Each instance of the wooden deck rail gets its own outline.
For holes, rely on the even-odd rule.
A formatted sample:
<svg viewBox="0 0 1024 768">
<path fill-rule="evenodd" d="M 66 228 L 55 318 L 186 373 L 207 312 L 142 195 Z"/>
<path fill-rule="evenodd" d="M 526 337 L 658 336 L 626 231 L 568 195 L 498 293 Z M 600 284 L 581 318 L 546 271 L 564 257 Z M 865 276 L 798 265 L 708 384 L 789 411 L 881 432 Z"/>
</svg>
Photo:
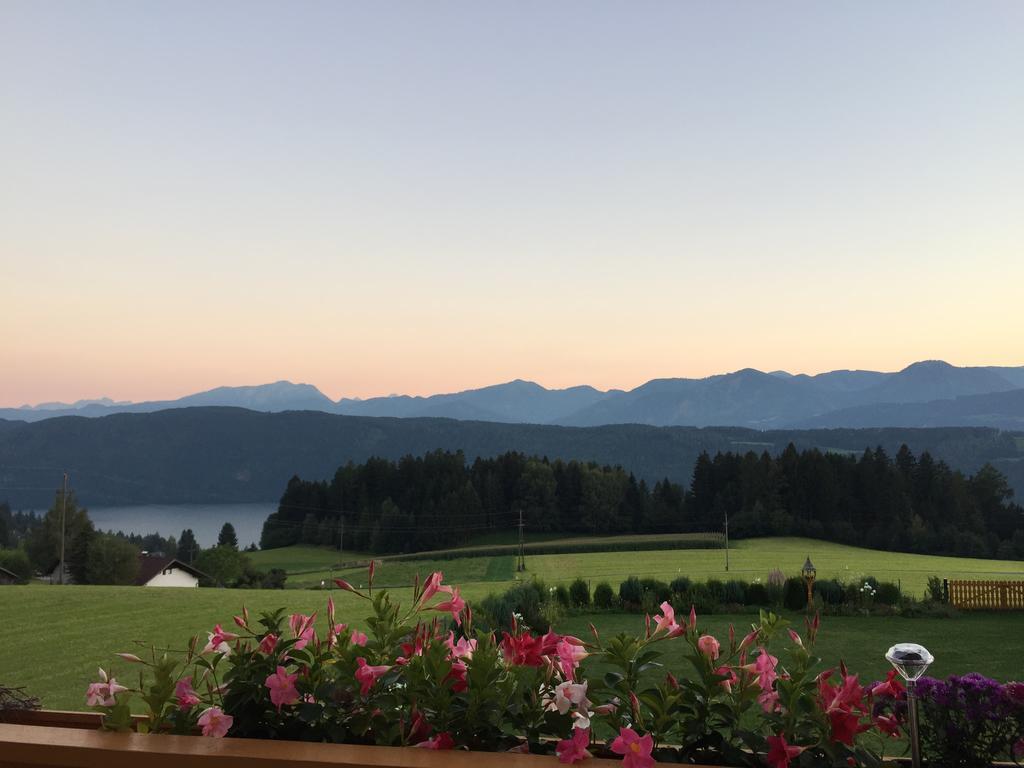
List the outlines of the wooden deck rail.
<svg viewBox="0 0 1024 768">
<path fill-rule="evenodd" d="M 194 736 L 146 735 L 45 726 L 0 724 L 0 764 L 5 768 L 199 768 L 356 768 L 544 768 L 554 768 L 560 764 L 554 756 L 456 751 L 441 752 L 411 747 L 385 747 L 245 739 L 218 739 Z M 619 760 L 589 760 L 591 768 L 621 767 Z"/>
<path fill-rule="evenodd" d="M 962 610 L 986 610 L 1015 611 L 1024 610 L 1024 581 L 968 580 L 950 580 L 948 584 L 949 594 L 949 602 L 955 607 Z"/>
</svg>

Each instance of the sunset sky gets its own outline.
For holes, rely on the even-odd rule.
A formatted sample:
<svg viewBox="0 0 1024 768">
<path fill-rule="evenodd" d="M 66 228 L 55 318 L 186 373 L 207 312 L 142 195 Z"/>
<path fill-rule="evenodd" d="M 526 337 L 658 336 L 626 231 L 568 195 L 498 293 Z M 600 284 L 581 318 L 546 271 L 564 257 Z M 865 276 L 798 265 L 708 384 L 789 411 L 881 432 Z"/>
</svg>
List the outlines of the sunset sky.
<svg viewBox="0 0 1024 768">
<path fill-rule="evenodd" d="M 654 377 L 706 375 L 749 367 L 813 373 L 836 368 L 898 369 L 917 359 L 941 358 L 958 365 L 1024 365 L 1024 3 L 501 2 L 0 2 L 0 406 L 102 396 L 135 400 L 171 398 L 211 387 L 288 379 L 316 384 L 331 398 L 460 390 L 523 377 L 554 388 L 580 383 L 628 389 Z"/>
</svg>

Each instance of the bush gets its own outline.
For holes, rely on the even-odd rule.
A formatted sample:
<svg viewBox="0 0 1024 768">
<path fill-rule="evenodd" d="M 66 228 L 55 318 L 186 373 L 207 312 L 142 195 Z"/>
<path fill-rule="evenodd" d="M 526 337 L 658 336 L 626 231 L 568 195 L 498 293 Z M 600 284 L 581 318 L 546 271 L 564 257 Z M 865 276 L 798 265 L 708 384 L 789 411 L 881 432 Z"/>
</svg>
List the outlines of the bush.
<svg viewBox="0 0 1024 768">
<path fill-rule="evenodd" d="M 636 610 L 641 606 L 643 599 L 643 590 L 639 577 L 631 576 L 621 583 L 619 589 L 619 598 L 624 608 L 628 610 Z"/>
<path fill-rule="evenodd" d="M 938 576 L 929 576 L 927 580 L 926 599 L 934 602 L 941 603 L 946 601 L 945 591 L 943 582 Z"/>
<path fill-rule="evenodd" d="M 889 606 L 895 606 L 900 602 L 901 594 L 901 590 L 897 584 L 890 582 L 878 582 L 876 589 L 876 593 L 874 597 L 875 602 L 881 604 Z"/>
<path fill-rule="evenodd" d="M 715 579 L 709 579 L 706 583 L 706 587 L 711 598 L 718 604 L 725 602 L 725 589 L 722 581 Z"/>
<path fill-rule="evenodd" d="M 571 600 L 569 590 L 563 585 L 560 584 L 552 589 L 551 593 L 558 605 L 565 609 L 571 606 Z"/>
<path fill-rule="evenodd" d="M 747 585 L 746 596 L 746 601 L 748 605 L 759 606 L 766 606 L 770 604 L 770 599 L 767 587 L 760 582 L 754 582 Z"/>
<path fill-rule="evenodd" d="M 806 584 L 802 578 L 798 577 L 790 577 L 784 582 L 783 589 L 783 605 L 790 610 L 803 610 L 807 608 L 808 602 Z"/>
<path fill-rule="evenodd" d="M 686 604 L 693 606 L 698 613 L 712 613 L 718 604 L 706 584 L 697 583 L 692 586 L 687 595 Z"/>
<path fill-rule="evenodd" d="M 8 549 L 4 550 L 0 550 L 0 567 L 12 572 L 22 581 L 27 581 L 31 576 L 32 571 L 30 562 L 28 557 L 24 550 L 20 549 Z"/>
<path fill-rule="evenodd" d="M 815 596 L 820 596 L 823 602 L 828 605 L 839 605 L 843 603 L 844 599 L 844 588 L 842 584 L 836 580 L 832 579 L 823 579 L 815 582 L 813 590 Z"/>
<path fill-rule="evenodd" d="M 672 592 L 668 584 L 662 581 L 651 578 L 646 578 L 639 581 L 644 594 L 649 596 L 654 601 L 655 605 L 659 605 L 663 602 L 671 600 L 672 596 Z"/>
<path fill-rule="evenodd" d="M 670 584 L 670 588 L 674 595 L 682 595 L 686 594 L 692 585 L 691 579 L 684 576 L 674 578 Z"/>
<path fill-rule="evenodd" d="M 595 607 L 603 609 L 611 609 L 615 604 L 615 595 L 611 586 L 606 582 L 601 582 L 594 588 L 593 601 Z"/>
<path fill-rule="evenodd" d="M 732 604 L 745 605 L 747 600 L 747 583 L 737 580 L 730 580 L 724 584 L 723 593 L 723 602 Z"/>
<path fill-rule="evenodd" d="M 591 599 L 589 587 L 587 582 L 580 578 L 576 578 L 569 587 L 569 595 L 572 606 L 576 608 L 585 608 L 590 605 Z"/>
</svg>

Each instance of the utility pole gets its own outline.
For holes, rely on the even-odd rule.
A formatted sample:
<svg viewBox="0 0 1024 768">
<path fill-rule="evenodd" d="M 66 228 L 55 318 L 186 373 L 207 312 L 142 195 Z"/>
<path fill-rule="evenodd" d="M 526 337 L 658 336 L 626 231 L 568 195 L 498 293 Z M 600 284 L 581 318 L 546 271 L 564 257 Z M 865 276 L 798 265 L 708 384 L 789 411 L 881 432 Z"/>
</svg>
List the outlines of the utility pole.
<svg viewBox="0 0 1024 768">
<path fill-rule="evenodd" d="M 516 570 L 521 572 L 526 570 L 525 561 L 524 528 L 523 517 L 521 508 L 519 514 L 518 532 L 519 544 L 518 560 Z"/>
<path fill-rule="evenodd" d="M 724 524 L 725 538 L 725 569 L 727 573 L 729 570 L 729 528 L 728 511 L 726 508 L 725 513 L 725 520 Z"/>
<path fill-rule="evenodd" d="M 60 558 L 59 569 L 60 567 L 60 584 L 65 585 L 65 541 L 66 519 L 66 514 L 68 487 L 68 474 L 64 471 L 63 478 L 62 507 L 61 516 Z"/>
</svg>

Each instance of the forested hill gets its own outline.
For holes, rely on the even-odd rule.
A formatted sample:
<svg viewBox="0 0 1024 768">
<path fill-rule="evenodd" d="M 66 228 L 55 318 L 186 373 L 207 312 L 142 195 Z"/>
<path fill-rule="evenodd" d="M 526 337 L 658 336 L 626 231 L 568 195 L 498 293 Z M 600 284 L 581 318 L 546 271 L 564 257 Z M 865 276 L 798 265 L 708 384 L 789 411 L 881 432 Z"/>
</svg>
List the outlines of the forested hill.
<svg viewBox="0 0 1024 768">
<path fill-rule="evenodd" d="M 266 413 L 236 408 L 194 407 L 141 414 L 118 414 L 100 418 L 60 417 L 33 423 L 0 422 L 0 500 L 8 499 L 14 509 L 49 506 L 63 470 L 68 469 L 79 498 L 88 506 L 155 503 L 209 503 L 277 500 L 290 477 L 331 478 L 339 465 L 376 456 L 392 459 L 439 449 L 462 450 L 469 460 L 515 450 L 530 455 L 616 464 L 651 482 L 667 477 L 677 482 L 688 482 L 699 452 L 748 451 L 779 453 L 791 442 L 799 449 L 815 448 L 860 453 L 866 448 L 880 446 L 893 456 L 904 442 L 916 455 L 926 450 L 955 468 L 972 473 L 988 461 L 1007 475 L 1019 498 L 1024 498 L 1024 435 L 983 428 L 786 430 L 761 432 L 743 428 L 654 427 L 638 425 L 616 425 L 583 428 L 417 418 L 353 417 L 309 411 Z"/>
<path fill-rule="evenodd" d="M 727 515 L 734 537 L 801 535 L 888 550 L 1024 559 L 1024 508 L 1012 502 L 1005 478 L 989 465 L 968 476 L 924 452 L 916 456 L 904 445 L 892 456 L 882 449 L 866 450 L 859 456 L 813 450 L 799 451 L 791 444 L 776 457 L 764 452 L 699 454 L 688 484 L 664 480 L 648 484 L 620 468 L 575 461 L 549 460 L 513 452 L 468 463 L 460 452 L 437 451 L 393 461 L 378 459 L 341 466 L 329 481 L 292 478 L 262 530 L 262 549 L 298 544 L 337 545 L 340 535 L 353 549 L 377 552 L 416 552 L 461 544 L 487 530 L 512 530 L 520 519 L 531 533 L 593 534 L 689 533 L 720 531 Z"/>
</svg>

